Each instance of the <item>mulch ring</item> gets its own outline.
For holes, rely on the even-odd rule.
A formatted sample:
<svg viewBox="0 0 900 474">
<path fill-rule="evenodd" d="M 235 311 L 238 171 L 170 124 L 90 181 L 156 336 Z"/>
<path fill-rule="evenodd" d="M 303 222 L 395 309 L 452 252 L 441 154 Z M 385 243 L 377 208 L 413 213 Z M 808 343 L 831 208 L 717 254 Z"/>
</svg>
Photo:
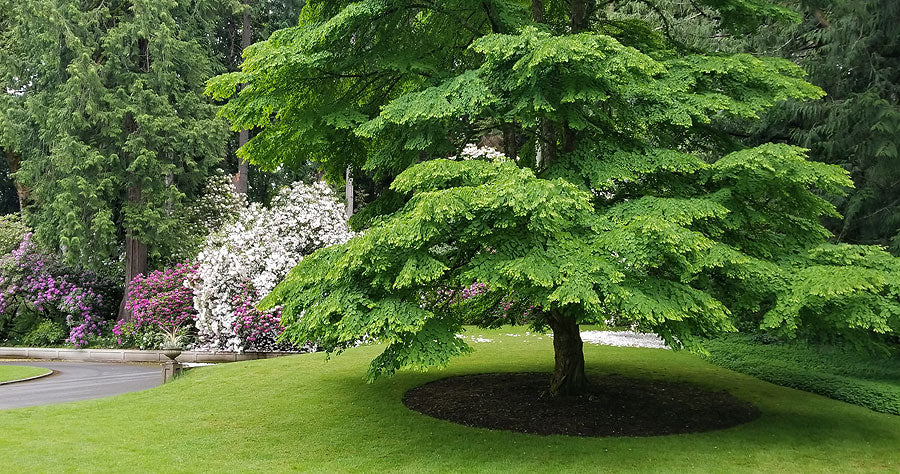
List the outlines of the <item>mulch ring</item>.
<svg viewBox="0 0 900 474">
<path fill-rule="evenodd" d="M 437 418 L 469 426 L 545 435 L 557 434 L 589 437 L 622 436 L 638 437 L 700 432 L 727 428 L 754 420 L 760 413 L 754 405 L 738 399 L 725 391 L 711 391 L 686 383 L 630 378 L 614 375 L 591 378 L 592 385 L 584 396 L 552 397 L 547 394 L 551 375 L 544 373 L 495 373 L 458 376 L 441 379 L 409 390 L 402 400 L 412 410 Z"/>
</svg>

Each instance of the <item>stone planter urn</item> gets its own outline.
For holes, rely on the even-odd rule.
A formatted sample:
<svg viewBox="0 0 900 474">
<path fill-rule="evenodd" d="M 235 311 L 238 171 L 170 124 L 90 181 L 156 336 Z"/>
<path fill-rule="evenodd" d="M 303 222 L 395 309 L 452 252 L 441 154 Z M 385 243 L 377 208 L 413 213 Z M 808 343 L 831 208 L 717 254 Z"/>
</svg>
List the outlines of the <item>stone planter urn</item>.
<svg viewBox="0 0 900 474">
<path fill-rule="evenodd" d="M 183 348 L 179 346 L 167 345 L 162 345 L 160 349 L 162 354 L 174 362 L 178 356 L 183 352 Z"/>
</svg>

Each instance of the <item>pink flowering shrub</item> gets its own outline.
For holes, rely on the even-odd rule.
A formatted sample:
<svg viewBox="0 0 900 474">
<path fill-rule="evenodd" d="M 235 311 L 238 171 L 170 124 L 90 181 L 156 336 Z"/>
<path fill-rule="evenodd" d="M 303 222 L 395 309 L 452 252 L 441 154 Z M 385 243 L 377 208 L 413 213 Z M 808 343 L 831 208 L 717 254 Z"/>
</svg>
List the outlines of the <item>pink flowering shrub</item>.
<svg viewBox="0 0 900 474">
<path fill-rule="evenodd" d="M 128 292 L 129 297 L 126 308 L 132 315 L 131 320 L 118 322 L 113 329 L 118 345 L 131 345 L 143 348 L 149 348 L 158 345 L 163 334 L 175 335 L 187 333 L 193 325 L 197 314 L 193 307 L 193 292 L 185 283 L 196 274 L 196 264 L 185 262 L 168 269 L 152 272 L 147 275 L 139 275 L 132 280 Z"/>
<path fill-rule="evenodd" d="M 67 341 L 79 347 L 89 344 L 92 339 L 101 336 L 107 320 L 114 315 L 104 300 L 104 294 L 110 285 L 91 272 L 73 270 L 65 267 L 50 255 L 40 251 L 33 241 L 31 233 L 26 233 L 17 248 L 0 259 L 0 312 L 9 317 L 21 317 L 26 314 L 36 314 L 41 318 L 59 321 L 64 320 L 69 328 Z"/>
<path fill-rule="evenodd" d="M 269 311 L 261 311 L 257 309 L 256 304 L 261 298 L 258 291 L 254 288 L 251 282 L 248 281 L 242 284 L 238 292 L 233 296 L 231 301 L 235 317 L 232 327 L 233 334 L 241 341 L 240 351 L 294 351 L 299 348 L 287 343 L 279 342 L 278 338 L 284 330 L 281 321 L 281 311 L 279 307 Z M 312 347 L 305 347 L 300 350 L 308 350 Z"/>
</svg>

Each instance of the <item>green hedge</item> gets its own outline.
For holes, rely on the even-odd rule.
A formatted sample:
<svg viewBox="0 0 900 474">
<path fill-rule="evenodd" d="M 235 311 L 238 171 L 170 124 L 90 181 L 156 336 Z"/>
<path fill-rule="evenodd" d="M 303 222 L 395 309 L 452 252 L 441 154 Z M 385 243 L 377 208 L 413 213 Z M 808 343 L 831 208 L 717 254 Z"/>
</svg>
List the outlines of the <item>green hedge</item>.
<svg viewBox="0 0 900 474">
<path fill-rule="evenodd" d="M 900 361 L 897 357 L 887 358 L 873 358 L 865 355 L 827 347 L 812 346 L 800 343 L 760 344 L 749 337 L 729 336 L 710 341 L 705 345 L 711 354 L 706 358 L 717 365 L 739 372 L 754 376 L 769 382 L 819 394 L 831 398 L 866 407 L 876 411 L 900 415 Z"/>
</svg>

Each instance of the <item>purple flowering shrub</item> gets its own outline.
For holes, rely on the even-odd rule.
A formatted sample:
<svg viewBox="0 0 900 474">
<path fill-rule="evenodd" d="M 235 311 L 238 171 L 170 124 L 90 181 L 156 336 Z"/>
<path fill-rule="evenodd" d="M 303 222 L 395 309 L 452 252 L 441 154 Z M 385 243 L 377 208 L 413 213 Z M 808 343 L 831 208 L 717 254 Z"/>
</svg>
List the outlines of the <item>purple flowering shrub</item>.
<svg viewBox="0 0 900 474">
<path fill-rule="evenodd" d="M 74 270 L 63 265 L 49 254 L 42 252 L 33 241 L 31 233 L 26 233 L 16 249 L 0 258 L 0 313 L 9 318 L 21 318 L 36 317 L 65 323 L 69 329 L 69 335 L 66 341 L 78 347 L 86 346 L 93 340 L 100 337 L 108 319 L 114 316 L 105 300 L 105 294 L 109 289 L 109 284 L 92 272 Z"/>
<path fill-rule="evenodd" d="M 294 351 L 299 349 L 289 343 L 279 342 L 278 338 L 284 330 L 281 321 L 281 311 L 279 307 L 269 311 L 260 311 L 256 306 L 255 302 L 259 301 L 261 297 L 250 281 L 246 281 L 241 286 L 239 290 L 232 298 L 231 303 L 234 310 L 235 319 L 232 325 L 233 336 L 239 339 L 242 351 Z M 305 347 L 301 349 L 308 350 L 312 347 Z"/>
<path fill-rule="evenodd" d="M 193 306 L 193 292 L 185 283 L 195 275 L 197 268 L 196 264 L 186 262 L 164 270 L 154 271 L 147 275 L 139 275 L 134 278 L 129 286 L 126 308 L 132 315 L 131 319 L 117 322 L 113 329 L 118 345 L 137 347 L 144 349 L 158 347 L 165 335 L 174 341 L 187 334 L 193 326 L 197 314 Z"/>
</svg>

